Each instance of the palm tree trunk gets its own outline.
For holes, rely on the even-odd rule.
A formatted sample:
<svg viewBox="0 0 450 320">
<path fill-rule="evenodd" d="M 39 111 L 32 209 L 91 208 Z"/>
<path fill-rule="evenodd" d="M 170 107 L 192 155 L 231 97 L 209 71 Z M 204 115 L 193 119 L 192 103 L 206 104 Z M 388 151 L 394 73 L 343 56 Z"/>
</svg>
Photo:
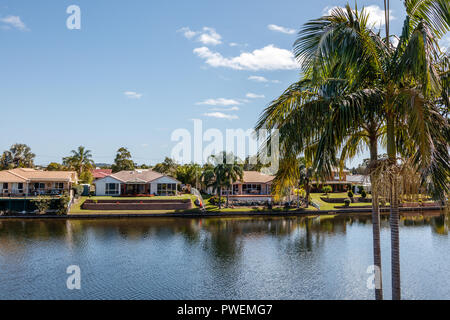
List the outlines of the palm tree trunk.
<svg viewBox="0 0 450 320">
<path fill-rule="evenodd" d="M 399 214 L 398 191 L 398 184 L 397 177 L 393 176 L 392 179 L 392 196 L 390 214 L 391 241 L 391 248 L 392 280 L 392 300 L 401 300 L 400 261 L 400 251 L 399 228 Z"/>
<path fill-rule="evenodd" d="M 373 252 L 374 264 L 376 268 L 375 273 L 375 281 L 376 285 L 375 292 L 375 300 L 383 300 L 382 271 L 381 251 L 380 236 L 380 218 L 379 203 L 377 185 L 377 180 L 375 174 L 371 172 L 370 179 L 371 177 L 372 193 L 372 215 L 373 237 Z M 378 159 L 378 152 L 377 139 L 376 134 L 370 138 L 370 140 L 371 167 L 374 171 L 376 162 Z"/>
<path fill-rule="evenodd" d="M 400 300 L 401 298 L 400 264 L 400 254 L 399 231 L 399 213 L 398 184 L 395 172 L 391 180 L 390 218 L 391 240 L 391 265 L 392 287 L 392 300 Z M 394 115 L 389 111 L 387 118 L 387 147 L 388 157 L 392 164 L 396 165 L 396 155 L 395 132 Z"/>
<path fill-rule="evenodd" d="M 218 197 L 219 205 L 219 210 L 221 210 L 221 197 L 222 189 L 220 186 L 219 191 L 219 199 Z"/>
<path fill-rule="evenodd" d="M 309 179 L 307 179 L 306 182 L 306 187 L 305 185 L 306 191 L 306 208 L 309 208 L 309 204 L 310 190 Z"/>
</svg>

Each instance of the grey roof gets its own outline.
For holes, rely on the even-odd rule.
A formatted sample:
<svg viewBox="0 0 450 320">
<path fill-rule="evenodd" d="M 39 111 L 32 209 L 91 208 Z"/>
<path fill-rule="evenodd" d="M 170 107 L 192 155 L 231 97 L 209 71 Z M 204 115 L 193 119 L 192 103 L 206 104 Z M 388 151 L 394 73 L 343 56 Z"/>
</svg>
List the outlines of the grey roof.
<svg viewBox="0 0 450 320">
<path fill-rule="evenodd" d="M 110 177 L 112 177 L 122 182 L 127 183 L 148 183 L 153 181 L 162 177 L 164 177 L 164 175 L 155 171 L 149 170 L 136 170 L 132 171 L 122 171 L 111 175 Z"/>
<path fill-rule="evenodd" d="M 370 183 L 370 179 L 369 176 L 363 175 L 347 175 L 346 178 L 347 181 L 353 183 L 368 184 Z"/>
</svg>

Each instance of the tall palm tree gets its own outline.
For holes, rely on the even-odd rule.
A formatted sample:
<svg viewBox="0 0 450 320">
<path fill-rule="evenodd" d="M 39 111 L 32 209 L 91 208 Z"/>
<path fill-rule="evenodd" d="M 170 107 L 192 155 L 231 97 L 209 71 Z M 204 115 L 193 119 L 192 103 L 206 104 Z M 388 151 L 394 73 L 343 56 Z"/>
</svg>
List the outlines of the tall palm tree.
<svg viewBox="0 0 450 320">
<path fill-rule="evenodd" d="M 347 4 L 346 9 L 335 8 L 330 15 L 308 22 L 301 31 L 295 45 L 296 58 L 302 63 L 304 79 L 293 85 L 266 109 L 256 127 L 279 128 L 281 146 L 286 152 L 290 151 L 299 154 L 303 149 L 315 144 L 314 150 L 315 164 L 318 170 L 330 173 L 338 152 L 345 140 L 360 130 L 367 117 L 367 106 L 376 106 L 382 111 L 377 111 L 386 125 L 386 142 L 391 164 L 395 166 L 397 149 L 404 155 L 413 156 L 417 168 L 421 168 L 423 182 L 430 181 L 435 190 L 447 191 L 448 167 L 448 143 L 445 139 L 445 132 L 448 136 L 448 124 L 436 112 L 436 108 L 429 98 L 439 91 L 439 82 L 434 71 L 434 63 L 436 42 L 431 31 L 439 29 L 439 23 L 433 28 L 428 28 L 426 18 L 416 23 L 419 13 L 414 20 L 407 17 L 402 35 L 396 48 L 391 48 L 368 24 L 368 15 L 364 12 L 353 11 Z M 391 187 L 391 211 L 393 298 L 400 299 L 398 228 L 398 201 L 396 177 L 393 177 Z M 420 12 L 425 12 L 424 6 L 431 5 L 442 8 L 449 5 L 443 1 L 415 1 Z M 371 158 L 376 160 L 375 151 L 376 139 L 372 139 Z M 449 11 L 439 10 L 429 12 L 436 14 Z"/>
<path fill-rule="evenodd" d="M 84 171 L 92 169 L 94 162 L 92 159 L 92 155 L 91 151 L 86 149 L 84 146 L 79 146 L 77 150 L 71 150 L 71 156 L 63 158 L 63 164 L 68 167 L 72 168 L 74 170 L 80 175 Z"/>
<path fill-rule="evenodd" d="M 238 158 L 230 153 L 228 154 L 224 151 L 217 155 L 213 155 L 209 157 L 208 162 L 213 165 L 209 167 L 203 172 L 202 179 L 208 187 L 212 187 L 214 191 L 218 193 L 219 201 L 219 211 L 221 208 L 221 201 L 222 191 L 225 187 L 228 190 L 227 195 L 227 207 L 229 204 L 229 190 L 234 182 L 239 180 L 243 178 L 243 166 L 238 163 Z"/>
</svg>

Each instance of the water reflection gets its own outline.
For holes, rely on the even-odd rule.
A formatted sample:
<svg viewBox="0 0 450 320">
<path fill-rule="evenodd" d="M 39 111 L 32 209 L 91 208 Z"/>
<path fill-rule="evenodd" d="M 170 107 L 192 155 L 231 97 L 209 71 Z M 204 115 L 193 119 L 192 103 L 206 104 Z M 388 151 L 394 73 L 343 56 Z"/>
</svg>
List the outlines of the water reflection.
<svg viewBox="0 0 450 320">
<path fill-rule="evenodd" d="M 63 220 L 0 220 L 0 276 L 4 281 L 0 281 L 0 298 L 110 298 L 114 299 L 127 298 L 294 298 L 372 298 L 372 293 L 364 287 L 365 268 L 371 261 L 371 215 L 343 215 L 337 216 L 228 218 L 184 219 L 180 218 Z M 433 235 L 444 238 L 430 238 L 427 245 L 434 249 L 428 253 L 428 262 L 443 258 L 441 252 L 448 252 L 449 214 L 440 212 L 425 212 L 418 214 L 402 214 L 401 225 L 405 241 L 402 245 L 402 254 L 408 258 L 421 260 L 425 257 L 416 258 L 417 249 L 408 245 L 419 239 L 426 242 L 426 230 L 431 230 Z M 71 297 L 59 282 L 64 280 L 65 275 L 60 271 L 73 262 L 89 268 L 89 282 L 92 292 L 85 291 Z M 381 224 L 386 244 L 389 224 L 389 216 L 383 215 Z M 437 292 L 420 292 L 427 297 L 438 297 L 449 290 L 436 288 Z M 51 279 L 44 276 L 53 271 L 58 274 Z M 330 269 L 341 273 L 330 278 Z M 45 279 L 36 280 L 36 273 Z M 109 278 L 98 275 L 102 273 L 109 274 Z M 389 254 L 387 244 L 383 251 Z M 423 260 L 411 263 L 427 263 Z M 99 292 L 100 288 L 109 290 Z"/>
</svg>

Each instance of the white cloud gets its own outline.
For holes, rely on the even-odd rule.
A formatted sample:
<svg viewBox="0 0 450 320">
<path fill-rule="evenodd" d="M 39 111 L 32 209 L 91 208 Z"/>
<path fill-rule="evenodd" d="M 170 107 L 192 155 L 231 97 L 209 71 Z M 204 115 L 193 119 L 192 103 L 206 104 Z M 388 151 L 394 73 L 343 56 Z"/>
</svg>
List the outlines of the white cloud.
<svg viewBox="0 0 450 320">
<path fill-rule="evenodd" d="M 225 119 L 229 120 L 238 119 L 238 116 L 234 115 L 231 115 L 220 112 L 213 112 L 209 113 L 204 113 L 204 116 L 216 118 L 221 119 Z"/>
<path fill-rule="evenodd" d="M 188 27 L 184 27 L 180 29 L 179 28 L 178 32 L 182 32 L 184 36 L 188 39 L 190 39 L 196 36 L 197 34 L 197 32 L 193 31 Z"/>
<path fill-rule="evenodd" d="M 139 93 L 132 91 L 126 91 L 125 90 L 124 95 L 132 99 L 140 99 L 143 95 Z"/>
<path fill-rule="evenodd" d="M 248 93 L 247 92 L 246 97 L 252 99 L 265 98 L 265 96 L 261 94 L 262 95 L 253 93 Z"/>
<path fill-rule="evenodd" d="M 206 45 L 217 45 L 222 43 L 221 40 L 221 35 L 216 32 L 215 29 L 207 27 L 204 27 L 203 29 L 203 33 L 199 36 L 198 41 L 199 41 Z"/>
<path fill-rule="evenodd" d="M 204 59 L 207 64 L 213 67 L 224 67 L 239 70 L 289 70 L 298 68 L 298 65 L 295 60 L 292 52 L 288 50 L 278 48 L 273 45 L 269 45 L 263 48 L 255 50 L 252 52 L 242 52 L 238 57 L 227 58 L 223 57 L 220 53 L 211 51 L 208 47 L 203 47 L 194 49 L 194 53 L 198 55 L 200 58 Z"/>
<path fill-rule="evenodd" d="M 368 24 L 370 25 L 374 25 L 375 28 L 379 28 L 384 26 L 385 24 L 385 16 L 384 9 L 380 7 L 377 5 L 370 5 L 365 7 L 364 6 L 364 11 L 369 14 Z M 326 14 L 330 15 L 334 8 L 338 8 L 336 7 L 326 7 L 323 11 L 324 14 Z M 390 15 L 389 20 L 394 20 L 397 18 L 392 14 L 393 10 L 389 10 Z"/>
<path fill-rule="evenodd" d="M 269 30 L 270 30 L 287 34 L 295 34 L 296 32 L 296 30 L 295 29 L 287 28 L 282 26 L 274 25 L 276 24 L 271 24 L 267 26 Z"/>
<path fill-rule="evenodd" d="M 235 106 L 228 108 L 211 108 L 210 111 L 218 111 L 227 112 L 234 111 L 238 111 L 240 110 L 239 107 Z"/>
<path fill-rule="evenodd" d="M 232 42 L 230 43 L 229 44 L 230 47 L 235 47 L 239 45 L 238 43 Z"/>
<path fill-rule="evenodd" d="M 262 76 L 249 76 L 248 80 L 254 81 L 257 82 L 261 82 L 265 83 L 270 81 L 266 78 Z"/>
<path fill-rule="evenodd" d="M 265 83 L 269 82 L 276 83 L 280 83 L 280 81 L 278 80 L 269 80 L 266 78 L 262 76 L 258 76 L 252 75 L 254 76 L 249 76 L 248 79 L 249 80 L 257 82 Z"/>
<path fill-rule="evenodd" d="M 442 51 L 445 52 L 448 50 L 450 50 L 450 33 L 448 33 L 439 41 L 439 45 Z"/>
<path fill-rule="evenodd" d="M 0 18 L 0 22 L 4 24 L 3 27 L 4 29 L 8 29 L 12 27 L 22 31 L 27 31 L 29 30 L 23 22 L 19 16 L 8 16 L 4 18 Z"/>
<path fill-rule="evenodd" d="M 217 45 L 222 43 L 221 39 L 222 39 L 221 35 L 217 33 L 215 29 L 210 27 L 203 27 L 202 31 L 194 31 L 192 30 L 188 27 L 184 27 L 178 30 L 178 32 L 180 32 L 188 39 L 192 39 L 196 36 L 196 41 L 203 43 L 205 45 Z"/>
<path fill-rule="evenodd" d="M 222 106 L 234 106 L 242 104 L 238 101 L 233 99 L 220 98 L 216 98 L 218 99 L 208 99 L 202 102 L 195 103 L 198 105 L 203 105 Z"/>
</svg>

